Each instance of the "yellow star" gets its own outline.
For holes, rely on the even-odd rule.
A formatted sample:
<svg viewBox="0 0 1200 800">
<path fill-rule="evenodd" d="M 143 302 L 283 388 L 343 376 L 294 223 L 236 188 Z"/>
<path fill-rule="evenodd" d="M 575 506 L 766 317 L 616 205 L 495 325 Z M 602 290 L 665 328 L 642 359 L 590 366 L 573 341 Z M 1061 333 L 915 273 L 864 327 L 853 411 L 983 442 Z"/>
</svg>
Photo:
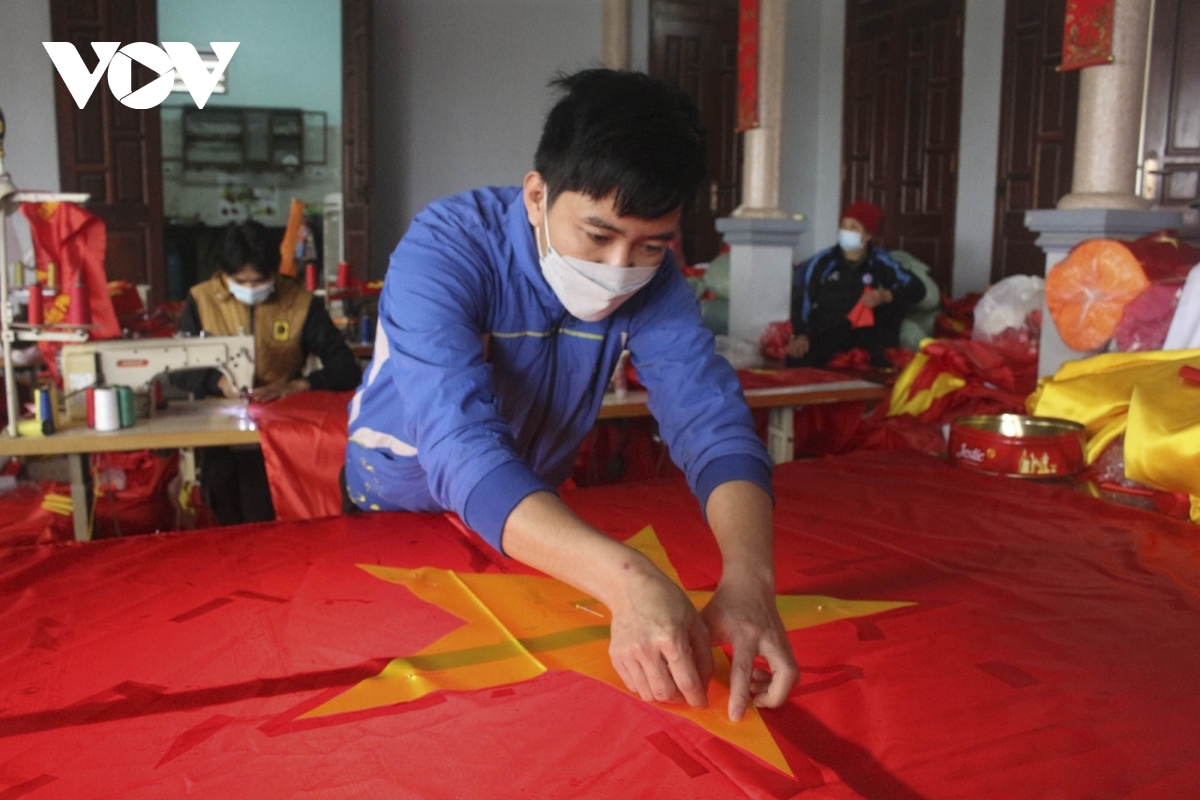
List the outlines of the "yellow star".
<svg viewBox="0 0 1200 800">
<path fill-rule="evenodd" d="M 529 680 L 548 670 L 573 670 L 629 693 L 608 658 L 610 612 L 601 604 L 558 580 L 543 576 L 461 573 L 431 568 L 409 569 L 361 565 L 362 569 L 381 579 L 408 587 L 416 596 L 461 618 L 466 623 L 412 656 L 392 660 L 380 674 L 361 683 L 303 715 L 307 718 L 327 716 L 411 701 L 438 690 L 469 691 Z M 756 709 L 751 705 L 740 724 L 727 718 L 730 663 L 720 648 L 713 648 L 715 668 L 706 709 L 664 703 L 658 707 L 695 722 L 709 732 L 752 753 L 787 774 L 793 775 Z M 908 605 L 904 602 L 847 601 L 821 596 L 777 596 L 776 603 L 787 630 L 791 631 L 841 619 L 864 616 Z M 652 528 L 647 527 L 626 542 L 649 557 L 673 582 L 683 585 Z M 711 591 L 687 591 L 690 600 L 701 609 L 713 595 Z"/>
</svg>

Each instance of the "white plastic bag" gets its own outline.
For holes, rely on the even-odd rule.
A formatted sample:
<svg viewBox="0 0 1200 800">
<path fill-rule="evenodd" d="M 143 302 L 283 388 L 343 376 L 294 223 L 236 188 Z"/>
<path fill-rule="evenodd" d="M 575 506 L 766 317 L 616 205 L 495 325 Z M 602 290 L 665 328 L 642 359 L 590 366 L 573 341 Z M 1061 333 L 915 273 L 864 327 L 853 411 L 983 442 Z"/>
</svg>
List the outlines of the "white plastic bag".
<svg viewBox="0 0 1200 800">
<path fill-rule="evenodd" d="M 977 341 L 994 342 L 1004 337 L 1005 332 L 1011 330 L 1029 333 L 1032 339 L 1033 332 L 1030 328 L 1034 320 L 1040 325 L 1040 314 L 1044 301 L 1044 280 L 1038 276 L 1014 275 L 999 281 L 987 290 L 975 307 L 972 339 Z M 1030 343 L 1036 348 L 1036 338 Z"/>
</svg>

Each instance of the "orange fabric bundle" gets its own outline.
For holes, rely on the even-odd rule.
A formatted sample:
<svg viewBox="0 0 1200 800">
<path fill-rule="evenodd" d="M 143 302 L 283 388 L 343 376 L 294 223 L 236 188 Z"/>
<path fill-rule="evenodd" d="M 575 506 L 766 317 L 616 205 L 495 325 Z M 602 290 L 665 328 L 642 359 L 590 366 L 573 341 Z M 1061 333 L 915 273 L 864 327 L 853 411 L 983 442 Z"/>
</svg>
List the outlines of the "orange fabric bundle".
<svg viewBox="0 0 1200 800">
<path fill-rule="evenodd" d="M 1105 239 L 1086 240 L 1073 248 L 1065 260 L 1050 271 L 1046 281 L 1046 302 L 1062 340 L 1073 349 L 1083 351 L 1096 350 L 1111 338 L 1122 317 L 1125 307 L 1150 285 L 1141 264 L 1124 242 Z"/>
</svg>

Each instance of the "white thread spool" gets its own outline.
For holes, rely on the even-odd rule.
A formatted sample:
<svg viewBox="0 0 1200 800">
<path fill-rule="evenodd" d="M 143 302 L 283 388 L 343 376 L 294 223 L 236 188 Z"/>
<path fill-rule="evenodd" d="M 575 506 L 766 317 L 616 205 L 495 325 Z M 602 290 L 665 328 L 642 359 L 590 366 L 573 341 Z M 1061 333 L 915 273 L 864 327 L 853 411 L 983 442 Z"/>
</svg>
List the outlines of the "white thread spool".
<svg viewBox="0 0 1200 800">
<path fill-rule="evenodd" d="M 99 432 L 110 432 L 120 429 L 120 417 L 117 394 L 113 388 L 97 388 L 94 392 L 94 415 L 95 429 Z"/>
</svg>

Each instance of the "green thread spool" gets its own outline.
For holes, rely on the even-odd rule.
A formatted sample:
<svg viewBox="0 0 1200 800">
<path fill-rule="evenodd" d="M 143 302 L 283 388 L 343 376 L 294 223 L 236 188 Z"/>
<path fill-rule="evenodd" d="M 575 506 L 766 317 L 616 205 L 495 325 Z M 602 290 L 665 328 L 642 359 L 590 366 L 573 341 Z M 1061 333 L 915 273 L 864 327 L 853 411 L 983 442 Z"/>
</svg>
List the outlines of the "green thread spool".
<svg viewBox="0 0 1200 800">
<path fill-rule="evenodd" d="M 132 427 L 136 421 L 136 404 L 134 394 L 131 388 L 127 386 L 119 386 L 115 387 L 117 394 L 120 423 L 120 428 L 125 428 Z"/>
</svg>

